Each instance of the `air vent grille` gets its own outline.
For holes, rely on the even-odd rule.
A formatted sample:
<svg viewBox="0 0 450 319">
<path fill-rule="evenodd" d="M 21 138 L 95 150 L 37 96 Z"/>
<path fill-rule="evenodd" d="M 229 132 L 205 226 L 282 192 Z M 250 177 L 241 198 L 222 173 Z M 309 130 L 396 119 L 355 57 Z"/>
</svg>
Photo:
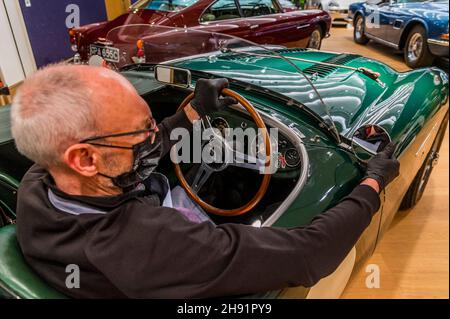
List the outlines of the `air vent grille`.
<svg viewBox="0 0 450 319">
<path fill-rule="evenodd" d="M 325 77 L 334 71 L 339 67 L 335 66 L 327 65 L 317 63 L 309 67 L 304 69 L 303 72 L 311 75 L 316 74 L 321 77 Z M 331 57 L 322 61 L 327 63 L 339 65 L 343 65 L 351 61 L 360 57 L 359 55 L 351 54 L 340 54 Z"/>
</svg>

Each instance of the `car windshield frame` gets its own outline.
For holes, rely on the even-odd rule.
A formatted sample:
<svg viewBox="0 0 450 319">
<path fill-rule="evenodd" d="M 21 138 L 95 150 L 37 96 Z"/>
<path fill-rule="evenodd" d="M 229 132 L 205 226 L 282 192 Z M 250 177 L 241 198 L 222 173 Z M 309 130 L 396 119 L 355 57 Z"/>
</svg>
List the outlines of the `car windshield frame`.
<svg viewBox="0 0 450 319">
<path fill-rule="evenodd" d="M 316 118 L 320 122 L 319 126 L 329 132 L 339 144 L 342 139 L 330 114 L 328 107 L 310 78 L 293 62 L 276 51 L 281 49 L 285 50 L 288 48 L 278 45 L 261 45 L 232 35 L 202 30 L 197 28 L 184 28 L 142 24 L 132 24 L 114 28 L 108 32 L 106 39 L 121 51 L 120 63 L 115 63 L 114 67 L 118 70 L 131 65 L 145 63 L 154 65 L 163 64 L 187 69 L 193 72 L 201 72 L 213 77 L 223 77 L 247 84 L 252 87 L 258 86 L 268 93 L 270 92 L 284 96 L 288 105 L 296 105 Z M 221 70 L 217 72 L 187 65 L 192 62 L 207 63 L 211 65 L 220 60 L 218 64 L 223 63 L 225 58 L 237 56 L 240 61 L 231 63 L 235 68 L 236 74 L 227 73 Z M 146 58 L 142 60 L 136 59 L 138 41 L 144 50 Z M 247 73 L 240 71 L 236 66 L 248 66 Z M 265 64 L 276 65 L 276 67 L 257 64 L 265 59 Z M 273 85 L 273 78 L 278 80 L 279 85 Z"/>
</svg>

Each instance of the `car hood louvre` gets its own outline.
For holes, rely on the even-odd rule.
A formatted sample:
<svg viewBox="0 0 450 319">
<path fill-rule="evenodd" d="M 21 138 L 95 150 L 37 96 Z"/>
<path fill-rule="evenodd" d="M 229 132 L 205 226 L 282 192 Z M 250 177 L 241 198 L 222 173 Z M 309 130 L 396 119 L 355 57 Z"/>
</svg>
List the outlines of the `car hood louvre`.
<svg viewBox="0 0 450 319">
<path fill-rule="evenodd" d="M 318 63 L 304 69 L 303 72 L 310 75 L 314 75 L 316 74 L 320 77 L 326 77 L 337 69 L 338 69 L 338 66 L 323 65 L 323 64 Z M 343 65 L 351 61 L 360 57 L 359 55 L 353 54 L 339 54 L 334 56 L 333 56 L 324 60 L 319 62 L 324 62 L 339 65 Z"/>
</svg>

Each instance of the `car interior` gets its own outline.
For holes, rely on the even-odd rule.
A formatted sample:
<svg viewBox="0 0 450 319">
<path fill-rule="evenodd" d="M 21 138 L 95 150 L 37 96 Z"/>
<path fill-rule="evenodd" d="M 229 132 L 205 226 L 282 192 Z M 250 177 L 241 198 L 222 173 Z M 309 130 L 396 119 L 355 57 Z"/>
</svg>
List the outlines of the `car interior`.
<svg viewBox="0 0 450 319">
<path fill-rule="evenodd" d="M 300 151 L 295 147 L 293 142 L 279 131 L 278 136 L 278 151 L 283 163 L 279 163 L 278 171 L 271 176 L 269 187 L 265 195 L 258 205 L 248 213 L 238 216 L 220 216 L 209 214 L 216 224 L 227 222 L 261 225 L 279 207 L 295 187 L 298 181 L 302 167 Z M 249 201 L 257 191 L 263 176 L 256 171 L 240 167 L 229 166 L 225 170 L 214 173 L 200 190 L 198 195 L 204 200 L 216 207 L 227 209 L 240 207 Z M 169 86 L 163 86 L 142 96 L 151 107 L 153 115 L 158 122 L 175 113 L 181 103 L 191 91 L 185 89 Z M 222 132 L 226 128 L 257 128 L 250 116 L 244 112 L 232 108 L 221 112 L 214 113 L 209 120 L 212 126 Z M 170 158 L 167 154 L 159 165 L 158 170 L 169 178 L 172 187 L 178 184 Z M 181 168 L 190 184 L 200 164 L 182 164 Z M 248 143 L 254 142 L 245 140 L 244 150 L 248 150 Z"/>
</svg>

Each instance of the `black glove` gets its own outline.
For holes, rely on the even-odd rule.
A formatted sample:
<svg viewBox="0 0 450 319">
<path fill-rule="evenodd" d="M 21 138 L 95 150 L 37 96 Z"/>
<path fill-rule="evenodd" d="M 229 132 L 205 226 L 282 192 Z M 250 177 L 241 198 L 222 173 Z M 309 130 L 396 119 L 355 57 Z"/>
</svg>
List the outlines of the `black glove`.
<svg viewBox="0 0 450 319">
<path fill-rule="evenodd" d="M 380 191 L 382 190 L 399 175 L 399 171 L 400 163 L 393 155 L 398 144 L 391 142 L 380 152 L 367 162 L 367 169 L 366 173 L 365 178 L 370 178 L 374 179 L 379 183 Z"/>
<path fill-rule="evenodd" d="M 231 97 L 226 97 L 220 98 L 220 95 L 223 89 L 228 87 L 228 80 L 224 78 L 217 79 L 199 79 L 196 83 L 194 97 L 190 103 L 192 107 L 196 110 L 198 114 L 202 117 L 211 113 L 222 110 L 226 107 L 238 103 L 235 99 Z"/>
</svg>

